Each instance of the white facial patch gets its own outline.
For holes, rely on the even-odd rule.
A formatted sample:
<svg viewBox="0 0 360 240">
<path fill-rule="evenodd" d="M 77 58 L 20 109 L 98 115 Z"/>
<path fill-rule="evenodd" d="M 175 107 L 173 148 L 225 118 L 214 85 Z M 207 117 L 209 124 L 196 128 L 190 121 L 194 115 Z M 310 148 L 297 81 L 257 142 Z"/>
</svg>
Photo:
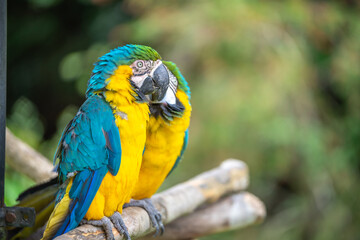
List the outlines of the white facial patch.
<svg viewBox="0 0 360 240">
<path fill-rule="evenodd" d="M 131 80 L 134 82 L 136 86 L 140 88 L 142 85 L 144 81 L 152 72 L 156 67 L 158 61 L 146 60 L 136 60 L 129 66 L 131 67 L 133 71 L 133 75 L 131 76 Z"/>
<path fill-rule="evenodd" d="M 142 85 L 147 76 L 148 75 L 141 75 L 137 76 L 133 75 L 132 74 L 131 79 L 135 84 L 139 89 Z"/>
<path fill-rule="evenodd" d="M 169 87 L 166 92 L 165 97 L 160 102 L 164 103 L 165 102 L 169 104 L 176 104 L 176 98 L 175 94 L 171 88 Z"/>
<path fill-rule="evenodd" d="M 176 95 L 178 82 L 177 79 L 173 73 L 167 68 L 166 68 L 168 72 L 169 76 L 169 86 L 166 92 L 165 96 L 160 102 L 164 103 L 165 102 L 171 104 L 176 104 Z"/>
</svg>

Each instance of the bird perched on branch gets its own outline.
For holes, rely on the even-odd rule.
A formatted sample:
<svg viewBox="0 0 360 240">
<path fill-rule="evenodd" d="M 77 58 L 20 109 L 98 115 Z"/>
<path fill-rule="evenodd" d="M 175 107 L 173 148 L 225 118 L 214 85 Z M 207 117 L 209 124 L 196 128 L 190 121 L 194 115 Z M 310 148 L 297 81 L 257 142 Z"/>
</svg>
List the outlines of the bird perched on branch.
<svg viewBox="0 0 360 240">
<path fill-rule="evenodd" d="M 138 163 L 130 165 L 124 162 L 124 146 L 123 141 L 132 141 L 129 137 L 122 137 L 122 131 L 132 137 L 134 133 L 129 128 L 116 124 L 120 132 L 121 145 L 122 149 L 120 171 L 124 169 L 139 173 L 139 182 L 134 181 L 131 183 L 133 191 L 130 196 L 141 201 L 134 201 L 124 206 L 136 206 L 143 207 L 149 214 L 150 218 L 158 233 L 164 229 L 161 220 L 161 216 L 148 199 L 154 194 L 166 177 L 179 163 L 187 144 L 187 129 L 189 125 L 191 109 L 189 88 L 184 78 L 174 63 L 159 60 L 148 60 L 136 52 L 137 61 L 133 59 L 128 62 L 132 71 L 129 76 L 132 89 L 136 89 L 131 95 L 134 99 L 127 94 L 127 100 L 132 99 L 131 104 L 146 102 L 150 102 L 150 119 L 146 126 L 146 146 L 142 150 L 143 155 L 141 169 Z M 21 206 L 35 206 L 37 213 L 36 223 L 34 228 L 26 228 L 17 234 L 15 239 L 27 236 L 43 225 L 46 218 L 54 207 L 50 191 L 54 192 L 54 185 L 59 184 L 55 181 L 25 191 L 19 198 Z M 116 97 L 114 89 L 109 91 L 111 84 L 119 75 L 115 70 L 113 74 L 106 69 L 110 81 L 91 81 L 97 75 L 102 71 L 105 63 L 101 60 L 113 62 L 118 60 L 110 59 L 104 55 L 96 65 L 88 85 L 87 97 L 104 96 L 106 101 L 106 95 Z M 110 104 L 116 119 L 115 123 L 133 120 L 125 110 L 116 109 Z M 96 225 L 104 225 L 110 239 L 112 234 L 108 224 L 104 224 L 105 220 L 111 214 L 104 214 L 104 220 L 91 221 Z M 62 173 L 60 168 L 60 181 L 65 182 L 74 179 L 68 172 Z M 73 133 L 69 133 L 72 123 L 65 129 L 63 138 L 60 142 L 73 137 Z M 66 193 L 71 197 L 71 191 L 63 188 L 58 197 L 67 197 Z M 106 165 L 108 172 L 103 180 L 114 175 L 110 172 L 116 167 Z M 130 45 L 119 49 L 129 51 L 129 48 L 146 47 Z M 118 229 L 126 234 L 126 227 L 121 225 Z M 109 187 L 107 194 L 113 195 L 113 189 Z M 80 220 L 80 216 L 75 214 L 76 220 L 74 224 Z M 109 150 L 111 146 L 106 141 L 105 146 Z M 92 211 L 93 202 L 91 203 L 88 211 Z M 40 197 L 45 192 L 47 192 L 47 197 Z M 92 219 L 86 212 L 85 218 Z M 116 56 L 114 51 L 110 53 L 112 57 Z M 142 124 L 133 128 L 143 128 Z M 101 183 L 99 192 L 105 184 Z M 126 194 L 131 192 L 126 188 Z M 96 199 L 97 193 L 92 193 Z M 128 103 L 126 109 L 131 108 Z M 63 179 L 65 173 L 68 178 Z M 149 80 L 156 79 L 155 83 Z M 120 191 L 119 195 L 125 195 Z M 126 68 L 123 64 L 121 68 Z M 147 119 L 142 115 L 142 119 Z M 59 203 L 57 199 L 57 209 Z M 70 145 L 66 142 L 65 146 Z M 118 157 L 119 153 L 114 156 Z M 110 217 L 110 221 L 114 219 Z M 115 209 L 120 212 L 120 209 Z"/>
<path fill-rule="evenodd" d="M 187 146 L 188 138 L 188 129 L 190 121 L 191 110 L 190 97 L 190 90 L 186 81 L 178 68 L 174 63 L 167 61 L 162 62 L 167 68 L 170 78 L 170 83 L 165 96 L 161 101 L 154 99 L 150 99 L 150 110 L 151 114 L 147 127 L 146 144 L 141 167 L 138 181 L 132 196 L 133 200 L 129 203 L 124 205 L 124 207 L 136 206 L 144 208 L 148 212 L 152 212 L 155 214 L 150 214 L 153 223 L 157 224 L 157 231 L 155 235 L 159 234 L 158 229 L 162 232 L 164 228 L 161 221 L 161 216 L 154 207 L 149 199 L 158 189 L 169 174 L 174 170 L 181 160 Z"/>
<path fill-rule="evenodd" d="M 146 128 L 149 117 L 149 109 L 147 101 L 150 97 L 159 100 L 164 97 L 169 81 L 168 73 L 158 53 L 150 47 L 135 45 L 128 45 L 113 50 L 101 57 L 96 64 L 88 84 L 88 88 L 86 93 L 87 99 L 74 118 L 66 127 L 60 140 L 55 157 L 59 179 L 62 185 L 57 195 L 55 208 L 51 215 L 42 239 L 50 239 L 65 233 L 77 227 L 81 222 L 104 227 L 108 239 L 113 239 L 112 224 L 130 240 L 129 235 L 120 214 L 122 212 L 123 204 L 129 202 L 139 174 L 146 137 Z"/>
</svg>

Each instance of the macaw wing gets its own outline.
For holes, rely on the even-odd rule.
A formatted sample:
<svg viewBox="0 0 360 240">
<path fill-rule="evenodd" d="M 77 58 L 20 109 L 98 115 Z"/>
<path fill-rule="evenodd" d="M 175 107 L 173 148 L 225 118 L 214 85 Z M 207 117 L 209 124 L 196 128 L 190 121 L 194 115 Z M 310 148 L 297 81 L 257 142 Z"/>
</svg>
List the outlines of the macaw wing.
<svg viewBox="0 0 360 240">
<path fill-rule="evenodd" d="M 67 126 L 59 143 L 55 158 L 59 158 L 58 170 L 61 183 L 66 180 L 68 174 L 74 173 L 87 169 L 95 170 L 103 166 L 107 166 L 112 175 L 116 175 L 121 163 L 121 145 L 119 131 L 115 123 L 115 119 L 112 113 L 112 110 L 108 103 L 100 96 L 92 96 L 82 106 L 77 114 L 71 122 Z"/>
<path fill-rule="evenodd" d="M 119 169 L 121 161 L 121 145 L 119 131 L 115 123 L 111 108 L 102 97 L 94 95 L 84 103 L 75 117 L 66 128 L 60 141 L 56 155 L 59 159 L 58 167 L 59 179 L 63 185 L 58 193 L 55 210 L 49 220 L 48 227 L 53 229 L 48 232 L 52 233 L 56 230 L 55 237 L 67 232 L 76 227 L 84 217 L 89 207 L 99 188 L 104 177 L 108 171 L 115 176 Z"/>
<path fill-rule="evenodd" d="M 185 132 L 183 143 L 183 144 L 180 154 L 176 160 L 174 165 L 167 176 L 169 176 L 171 174 L 181 161 L 184 153 L 187 147 L 188 141 L 188 128 Z"/>
</svg>

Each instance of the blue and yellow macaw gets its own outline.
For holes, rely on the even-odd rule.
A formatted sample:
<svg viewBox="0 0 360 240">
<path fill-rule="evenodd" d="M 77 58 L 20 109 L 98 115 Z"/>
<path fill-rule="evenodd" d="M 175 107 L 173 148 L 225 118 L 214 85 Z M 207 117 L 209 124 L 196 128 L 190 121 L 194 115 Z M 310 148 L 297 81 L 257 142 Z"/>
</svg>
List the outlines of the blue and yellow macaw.
<svg viewBox="0 0 360 240">
<path fill-rule="evenodd" d="M 189 88 L 184 78 L 174 63 L 157 60 L 157 63 L 152 60 L 145 60 L 139 63 L 137 62 L 132 64 L 133 73 L 130 78 L 133 82 L 138 82 L 138 98 L 146 99 L 151 102 L 150 107 L 151 112 L 149 121 L 146 127 L 146 146 L 143 153 L 143 160 L 139 176 L 139 180 L 130 196 L 135 199 L 144 199 L 146 200 L 154 194 L 166 177 L 178 164 L 183 154 L 187 144 L 187 130 L 189 125 L 191 110 Z M 21 206 L 34 206 L 37 212 L 36 225 L 32 228 L 26 228 L 17 234 L 15 239 L 27 236 L 43 225 L 46 218 L 54 207 L 54 203 L 50 200 L 55 188 L 56 182 L 52 181 L 28 190 L 22 194 L 19 198 Z M 110 94 L 96 89 L 104 89 L 103 85 L 92 84 L 90 79 L 87 97 Z M 154 215 L 160 216 L 150 202 L 151 208 L 144 207 L 148 212 L 152 222 L 157 229 L 162 228 L 161 219 L 154 219 Z M 152 84 L 143 77 L 145 71 L 151 74 L 159 80 L 152 94 L 144 96 L 152 91 Z M 129 115 L 124 111 L 117 111 L 115 116 L 118 116 L 118 121 L 127 119 Z M 66 193 L 71 194 L 71 190 L 67 191 L 64 187 L 60 195 L 67 198 Z M 123 166 L 133 166 L 125 163 L 122 155 L 121 159 L 120 172 Z M 130 130 L 130 128 L 119 128 L 121 139 L 125 139 L 120 132 Z M 112 80 L 117 79 L 121 74 L 112 74 Z M 112 195 L 113 189 L 109 187 L 107 193 Z M 121 141 L 122 153 L 123 154 L 124 148 L 123 141 Z M 108 168 L 109 172 L 104 179 L 108 176 L 113 176 Z M 72 179 L 71 174 L 65 173 Z M 78 216 L 76 221 L 82 220 Z M 135 63 L 138 69 L 134 69 Z M 94 72 L 98 71 L 95 66 Z M 65 136 L 68 129 L 64 131 Z M 151 91 L 147 91 L 148 87 Z M 70 180 L 65 179 L 65 182 Z"/>
<path fill-rule="evenodd" d="M 151 113 L 148 125 L 147 124 L 146 144 L 141 167 L 138 181 L 132 195 L 132 199 L 142 201 L 132 201 L 123 207 L 135 206 L 142 207 L 148 211 L 153 223 L 162 231 L 164 230 L 161 220 L 161 216 L 151 203 L 150 198 L 158 189 L 169 174 L 174 170 L 181 160 L 187 146 L 188 138 L 188 130 L 192 108 L 190 102 L 190 90 L 185 79 L 176 65 L 172 62 L 162 61 L 169 71 L 170 83 L 165 96 L 161 101 L 154 99 L 150 99 L 150 109 Z"/>
<path fill-rule="evenodd" d="M 149 118 L 149 107 L 147 103 L 148 95 L 159 100 L 164 97 L 169 83 L 169 76 L 166 67 L 162 62 L 160 56 L 156 51 L 149 47 L 137 45 L 126 45 L 126 46 L 115 49 L 104 55 L 96 64 L 89 81 L 86 95 L 87 99 L 74 118 L 66 127 L 60 140 L 55 157 L 61 187 L 57 194 L 55 207 L 48 221 L 44 234 L 42 239 L 51 239 L 67 232 L 77 227 L 84 218 L 86 223 L 103 226 L 109 239 L 113 239 L 111 221 L 120 233 L 124 233 L 129 240 L 130 237 L 120 215 L 124 203 L 129 202 L 137 181 L 141 165 L 142 156 L 146 139 L 146 129 Z"/>
</svg>

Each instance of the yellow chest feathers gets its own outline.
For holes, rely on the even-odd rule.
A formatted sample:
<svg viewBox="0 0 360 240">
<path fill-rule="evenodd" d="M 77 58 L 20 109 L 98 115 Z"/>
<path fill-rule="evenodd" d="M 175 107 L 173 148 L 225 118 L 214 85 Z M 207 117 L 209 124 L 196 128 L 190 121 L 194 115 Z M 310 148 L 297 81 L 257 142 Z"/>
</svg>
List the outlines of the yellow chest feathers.
<svg viewBox="0 0 360 240">
<path fill-rule="evenodd" d="M 150 134 L 159 131 L 179 132 L 183 132 L 189 127 L 192 108 L 190 104 L 189 99 L 185 92 L 178 90 L 176 94 L 176 96 L 180 102 L 184 105 L 185 109 L 181 118 L 174 117 L 173 121 L 169 122 L 166 121 L 160 117 L 155 117 L 151 116 L 149 120 L 149 123 L 147 127 L 147 130 Z"/>
<path fill-rule="evenodd" d="M 191 111 L 191 107 L 187 95 L 181 91 L 177 91 L 177 97 L 184 106 L 185 110 L 181 118 L 174 118 L 174 120 L 170 122 L 165 121 L 164 118 L 151 116 L 147 128 L 146 145 L 146 149 L 143 156 L 143 159 L 138 182 L 132 197 L 135 199 L 149 198 L 156 192 L 174 165 L 176 160 L 180 155 L 181 149 L 183 148 L 185 131 L 189 127 Z"/>
<path fill-rule="evenodd" d="M 132 74 L 132 69 L 128 66 L 119 66 L 112 76 L 107 80 L 108 82 L 106 87 L 105 98 L 107 102 L 109 102 L 113 109 L 113 112 L 116 120 L 116 124 L 119 128 L 120 136 L 124 135 L 125 136 L 134 135 L 134 132 L 141 133 L 142 131 L 145 135 L 146 130 L 146 126 L 149 119 L 149 109 L 147 103 L 139 103 L 135 101 L 135 93 L 129 81 Z"/>
<path fill-rule="evenodd" d="M 104 216 L 111 216 L 116 211 L 122 212 L 122 205 L 130 200 L 132 192 L 137 181 L 141 165 L 142 155 L 146 139 L 146 128 L 149 118 L 149 109 L 147 103 L 137 103 L 135 97 L 135 93 L 129 81 L 132 71 L 130 67 L 126 66 L 120 66 L 108 80 L 104 94 L 106 101 L 110 103 L 115 117 L 115 122 L 119 130 L 121 145 L 121 162 L 119 171 L 115 177 L 109 173 L 105 176 L 97 193 L 85 217 L 88 219 L 99 219 Z"/>
</svg>

